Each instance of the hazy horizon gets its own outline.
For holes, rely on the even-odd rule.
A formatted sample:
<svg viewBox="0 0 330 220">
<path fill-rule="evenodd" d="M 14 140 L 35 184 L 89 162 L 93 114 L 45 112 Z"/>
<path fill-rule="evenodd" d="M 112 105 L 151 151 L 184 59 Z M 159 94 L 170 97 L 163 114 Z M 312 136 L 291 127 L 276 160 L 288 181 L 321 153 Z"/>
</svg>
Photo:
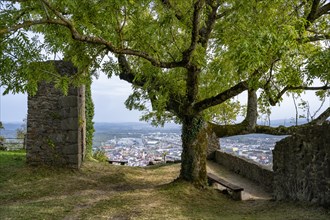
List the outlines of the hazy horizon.
<svg viewBox="0 0 330 220">
<path fill-rule="evenodd" d="M 151 125 L 151 123 L 143 121 L 126 121 L 120 122 L 102 121 L 92 121 L 96 124 L 141 124 L 148 125 L 154 127 L 156 126 Z M 292 121 L 292 118 L 288 119 L 271 119 L 271 124 L 273 123 L 278 124 L 282 124 L 282 122 L 287 122 L 285 123 L 291 124 L 288 122 Z M 25 122 L 21 121 L 2 121 L 3 124 L 22 124 Z M 301 123 L 307 122 L 308 121 L 304 118 L 300 118 L 299 117 L 298 122 Z M 165 123 L 165 125 L 181 125 L 173 122 L 170 123 Z M 261 120 L 257 120 L 257 123 L 260 124 Z M 293 123 L 294 122 L 290 123 L 293 124 Z M 160 127 L 162 126 L 157 126 Z M 239 123 L 238 121 L 237 123 Z"/>
<path fill-rule="evenodd" d="M 131 111 L 126 108 L 124 103 L 131 92 L 131 85 L 125 81 L 121 80 L 117 77 L 113 77 L 109 80 L 104 74 L 100 74 L 99 78 L 94 80 L 92 86 L 92 96 L 95 108 L 94 122 L 120 123 L 141 122 L 139 119 L 143 113 L 136 110 Z M 4 89 L 0 87 L 0 121 L 5 122 L 23 122 L 23 119 L 26 118 L 27 112 L 27 94 L 15 94 L 17 95 L 10 94 L 3 96 L 1 93 Z M 284 120 L 289 121 L 295 117 L 295 110 L 292 99 L 291 97 L 283 96 L 284 99 L 280 106 L 276 106 L 272 107 L 271 120 Z M 315 92 L 307 91 L 303 98 L 309 101 L 310 105 L 310 109 L 312 113 L 318 109 L 320 105 L 320 103 L 313 93 Z M 244 93 L 234 98 L 243 104 L 246 104 L 246 93 Z M 324 103 L 323 110 L 330 106 L 330 98 Z M 304 113 L 300 108 L 299 113 L 300 114 Z"/>
</svg>

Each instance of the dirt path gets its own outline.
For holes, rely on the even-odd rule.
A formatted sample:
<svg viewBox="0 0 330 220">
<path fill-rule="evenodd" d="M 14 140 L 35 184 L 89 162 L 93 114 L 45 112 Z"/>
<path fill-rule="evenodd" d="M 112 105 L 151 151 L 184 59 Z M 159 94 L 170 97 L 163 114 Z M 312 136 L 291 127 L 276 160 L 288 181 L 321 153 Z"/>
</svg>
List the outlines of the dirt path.
<svg viewBox="0 0 330 220">
<path fill-rule="evenodd" d="M 263 200 L 268 200 L 272 198 L 270 193 L 268 193 L 256 183 L 241 176 L 230 171 L 221 165 L 214 162 L 208 161 L 207 164 L 207 172 L 213 173 L 214 174 L 228 181 L 229 182 L 241 187 L 245 189 L 242 193 L 242 200 L 254 200 L 258 199 Z"/>
</svg>

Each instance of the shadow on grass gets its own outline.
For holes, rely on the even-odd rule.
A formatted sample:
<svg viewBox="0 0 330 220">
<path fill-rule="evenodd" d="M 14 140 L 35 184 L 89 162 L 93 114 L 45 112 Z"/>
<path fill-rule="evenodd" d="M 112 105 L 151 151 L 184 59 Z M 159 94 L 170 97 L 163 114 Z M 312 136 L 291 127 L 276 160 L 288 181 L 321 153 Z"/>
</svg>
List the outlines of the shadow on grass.
<svg viewBox="0 0 330 220">
<path fill-rule="evenodd" d="M 190 184 L 182 181 L 174 181 L 179 173 L 180 165 L 175 165 L 146 168 L 141 168 L 111 165 L 105 163 L 85 162 L 81 170 L 70 170 L 61 168 L 41 167 L 30 167 L 25 165 L 25 153 L 0 152 L 0 212 L 3 219 L 329 219 L 329 213 L 322 209 L 289 203 L 283 203 L 264 201 L 234 201 L 230 198 L 210 188 L 202 189 L 197 189 Z"/>
</svg>

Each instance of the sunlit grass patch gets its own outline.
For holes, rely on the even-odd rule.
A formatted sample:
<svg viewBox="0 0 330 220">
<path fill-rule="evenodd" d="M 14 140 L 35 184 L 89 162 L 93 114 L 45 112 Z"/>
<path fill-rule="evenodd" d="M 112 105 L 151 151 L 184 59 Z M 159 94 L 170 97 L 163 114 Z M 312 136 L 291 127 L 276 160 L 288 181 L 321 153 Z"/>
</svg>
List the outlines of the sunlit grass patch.
<svg viewBox="0 0 330 220">
<path fill-rule="evenodd" d="M 30 201 L 32 202 L 27 201 L 14 203 L 2 204 L 0 207 L 0 213 L 4 213 L 3 214 L 4 219 L 8 218 L 9 219 L 58 219 L 66 216 L 66 213 L 73 209 L 74 205 L 71 203 L 69 203 L 62 199 L 51 199 L 53 200 L 41 201 Z"/>
<path fill-rule="evenodd" d="M 330 219 L 330 214 L 328 210 L 303 204 L 266 201 L 233 201 L 230 197 L 210 188 L 198 189 L 185 181 L 173 181 L 179 176 L 180 164 L 144 168 L 113 165 L 99 162 L 85 162 L 80 170 L 73 170 L 60 168 L 42 167 L 30 167 L 25 164 L 25 152 L 0 152 L 0 158 L 6 158 L 0 161 L 1 170 L 0 193 L 0 209 L 1 219 L 234 219 Z"/>
<path fill-rule="evenodd" d="M 18 150 L 16 151 L 0 151 L 0 166 L 3 167 L 13 166 L 13 165 L 17 167 L 22 165 L 22 162 L 25 162 L 25 157 L 26 153 L 25 150 Z M 17 162 L 18 161 L 20 162 Z"/>
</svg>

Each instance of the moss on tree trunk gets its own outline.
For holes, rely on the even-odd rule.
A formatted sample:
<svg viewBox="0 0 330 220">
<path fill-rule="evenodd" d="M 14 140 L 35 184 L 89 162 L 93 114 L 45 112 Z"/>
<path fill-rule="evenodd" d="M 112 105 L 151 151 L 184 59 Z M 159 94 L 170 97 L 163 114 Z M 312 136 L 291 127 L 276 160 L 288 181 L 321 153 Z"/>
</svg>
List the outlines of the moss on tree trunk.
<svg viewBox="0 0 330 220">
<path fill-rule="evenodd" d="M 182 145 L 183 149 L 181 158 L 182 158 L 180 177 L 182 179 L 191 182 L 195 185 L 201 187 L 206 186 L 207 182 L 206 163 L 206 158 L 208 142 L 207 133 L 206 131 L 207 125 L 200 117 L 192 116 L 184 118 L 186 119 L 183 121 L 182 130 Z"/>
</svg>

